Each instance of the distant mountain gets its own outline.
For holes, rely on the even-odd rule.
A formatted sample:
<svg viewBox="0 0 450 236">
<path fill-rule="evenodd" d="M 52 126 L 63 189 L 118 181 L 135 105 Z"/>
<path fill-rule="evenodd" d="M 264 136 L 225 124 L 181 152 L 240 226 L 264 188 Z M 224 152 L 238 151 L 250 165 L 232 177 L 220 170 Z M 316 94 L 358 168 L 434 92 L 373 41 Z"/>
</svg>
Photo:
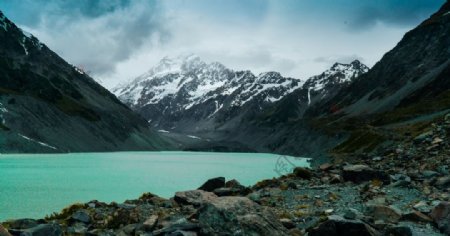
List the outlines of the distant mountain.
<svg viewBox="0 0 450 236">
<path fill-rule="evenodd" d="M 243 124 L 257 119 L 274 110 L 284 107 L 290 111 L 278 112 L 277 120 L 283 120 L 285 115 L 298 109 L 305 110 L 311 105 L 336 93 L 338 89 L 348 84 L 362 74 L 368 71 L 368 67 L 357 61 L 347 64 L 336 63 L 328 70 L 305 81 L 281 76 L 279 72 L 268 72 L 255 75 L 249 71 L 234 71 L 217 62 L 207 63 L 201 60 L 198 56 L 190 55 L 172 59 L 168 58 L 161 59 L 160 63 L 147 72 L 128 83 L 117 87 L 113 91 L 122 101 L 146 118 L 151 125 L 165 133 L 169 132 L 182 134 L 211 141 L 217 140 L 228 141 L 222 139 L 226 136 L 239 132 L 239 127 Z M 288 97 L 295 97 L 294 106 L 284 105 Z"/>
<path fill-rule="evenodd" d="M 183 125 L 187 122 L 201 121 L 203 122 L 214 119 L 227 120 L 240 113 L 245 109 L 262 109 L 268 105 L 279 100 L 296 89 L 300 88 L 302 84 L 300 80 L 282 77 L 279 73 L 273 72 L 263 73 L 257 76 L 248 71 L 242 71 L 236 72 L 216 62 L 212 63 L 206 63 L 197 56 L 191 55 L 172 59 L 165 58 L 148 72 L 137 78 L 130 83 L 113 90 L 122 101 L 141 114 L 154 126 L 163 129 L 173 129 L 184 130 L 189 127 L 177 125 L 180 121 Z"/>
<path fill-rule="evenodd" d="M 98 84 L 81 70 L 69 64 L 49 49 L 34 36 L 21 30 L 0 12 L 0 152 L 70 152 L 93 151 L 134 150 L 153 150 L 167 145 L 157 134 L 150 131 L 146 121 L 134 113 L 124 105 L 112 94 Z"/>
</svg>

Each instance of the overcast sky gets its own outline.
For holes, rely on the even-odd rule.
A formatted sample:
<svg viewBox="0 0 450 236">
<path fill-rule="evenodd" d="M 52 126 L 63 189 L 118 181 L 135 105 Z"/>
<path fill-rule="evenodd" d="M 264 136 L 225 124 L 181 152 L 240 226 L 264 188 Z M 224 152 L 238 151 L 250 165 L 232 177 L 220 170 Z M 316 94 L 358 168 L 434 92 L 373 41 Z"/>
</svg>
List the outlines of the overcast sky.
<svg viewBox="0 0 450 236">
<path fill-rule="evenodd" d="M 24 29 L 32 33 L 70 63 L 83 68 L 104 85 L 110 88 L 120 82 L 131 79 L 145 72 L 165 56 L 174 57 L 182 54 L 193 53 L 198 55 L 208 62 L 218 61 L 232 69 L 249 69 L 256 73 L 267 71 L 279 71 L 285 76 L 303 79 L 322 72 L 335 62 L 347 63 L 357 58 L 369 66 L 373 66 L 387 51 L 394 47 L 404 34 L 432 14 L 443 4 L 446 0 L 165 0 L 19 0 L 0 0 L 0 9 L 8 17 Z"/>
</svg>

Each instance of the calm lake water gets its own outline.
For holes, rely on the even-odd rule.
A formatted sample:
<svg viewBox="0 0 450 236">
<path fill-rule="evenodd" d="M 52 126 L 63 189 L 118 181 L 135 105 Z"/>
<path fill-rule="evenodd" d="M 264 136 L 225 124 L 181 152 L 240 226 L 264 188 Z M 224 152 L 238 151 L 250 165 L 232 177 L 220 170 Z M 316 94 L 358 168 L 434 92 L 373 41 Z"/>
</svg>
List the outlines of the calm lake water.
<svg viewBox="0 0 450 236">
<path fill-rule="evenodd" d="M 228 180 L 233 178 L 245 185 L 251 185 L 261 180 L 278 176 L 293 166 L 308 166 L 307 160 L 303 159 L 269 154 L 229 153 L 171 152 L 117 152 L 111 153 L 44 154 L 26 154 L 0 155 L 0 221 L 8 219 L 25 218 L 42 218 L 48 214 L 59 211 L 70 204 L 78 202 L 85 202 L 95 199 L 106 202 L 122 202 L 127 199 L 135 199 L 145 192 L 151 192 L 163 197 L 172 197 L 176 191 L 196 189 L 209 178 L 224 176 Z"/>
</svg>

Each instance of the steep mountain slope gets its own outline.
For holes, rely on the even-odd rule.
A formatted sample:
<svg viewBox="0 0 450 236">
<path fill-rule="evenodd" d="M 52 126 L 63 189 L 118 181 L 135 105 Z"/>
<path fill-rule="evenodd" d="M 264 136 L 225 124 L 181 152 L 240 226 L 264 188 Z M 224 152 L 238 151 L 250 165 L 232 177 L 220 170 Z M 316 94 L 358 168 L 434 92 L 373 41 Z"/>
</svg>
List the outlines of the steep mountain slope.
<svg viewBox="0 0 450 236">
<path fill-rule="evenodd" d="M 20 29 L 0 12 L 0 152 L 59 152 L 129 150 L 150 150 L 167 145 L 158 135 L 151 132 L 145 121 L 122 104 L 119 100 L 82 71 L 75 67 L 70 65 L 49 49 L 36 38 Z"/>
<path fill-rule="evenodd" d="M 442 115 L 449 111 L 450 107 L 450 4 L 448 0 L 440 10 L 404 36 L 397 46 L 390 51 L 367 73 L 362 75 L 348 85 L 338 90 L 336 95 L 323 99 L 311 106 L 302 114 L 293 114 L 290 119 L 295 122 L 282 124 L 282 127 L 289 127 L 289 130 L 296 129 L 299 134 L 309 129 L 321 133 L 317 136 L 320 141 L 327 138 L 336 142 L 325 147 L 334 155 L 348 157 L 352 155 L 368 155 L 399 140 L 408 140 L 426 131 L 424 128 L 439 120 Z M 290 138 L 279 142 L 274 150 L 296 149 Z M 269 127 L 274 116 L 267 116 L 257 125 Z M 311 141 L 298 140 L 297 145 L 304 146 L 310 145 Z M 289 136 L 289 132 L 275 132 L 282 137 L 296 137 Z M 298 122 L 310 124 L 306 127 L 294 128 L 299 126 Z M 264 145 L 270 145 L 271 140 L 266 140 Z"/>
<path fill-rule="evenodd" d="M 390 112 L 395 109 L 403 109 L 404 113 L 398 120 L 448 108 L 450 104 L 448 100 L 450 85 L 449 81 L 450 59 L 450 2 L 447 1 L 440 10 L 413 30 L 407 33 L 394 49 L 389 52 L 373 67 L 371 71 L 347 88 L 341 91 L 333 100 L 334 104 L 330 102 L 324 103 L 318 109 L 313 112 L 311 116 L 316 116 L 328 110 L 330 106 L 336 106 L 340 109 L 339 114 L 349 116 L 358 116 L 377 113 Z"/>
</svg>

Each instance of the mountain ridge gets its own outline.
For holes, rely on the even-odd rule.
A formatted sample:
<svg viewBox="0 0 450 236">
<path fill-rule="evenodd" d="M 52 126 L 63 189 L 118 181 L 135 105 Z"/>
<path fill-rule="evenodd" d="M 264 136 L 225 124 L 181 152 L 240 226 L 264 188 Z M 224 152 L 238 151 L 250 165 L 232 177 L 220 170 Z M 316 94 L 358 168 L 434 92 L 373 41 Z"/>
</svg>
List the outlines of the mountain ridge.
<svg viewBox="0 0 450 236">
<path fill-rule="evenodd" d="M 149 129 L 146 123 L 142 118 L 135 114 L 112 94 L 79 69 L 69 64 L 32 35 L 23 31 L 0 12 L 0 39 L 2 43 L 0 47 L 0 101 L 1 105 L 0 146 L 0 152 L 69 152 L 92 151 L 135 150 L 152 150 L 166 145 L 161 137 Z"/>
</svg>

